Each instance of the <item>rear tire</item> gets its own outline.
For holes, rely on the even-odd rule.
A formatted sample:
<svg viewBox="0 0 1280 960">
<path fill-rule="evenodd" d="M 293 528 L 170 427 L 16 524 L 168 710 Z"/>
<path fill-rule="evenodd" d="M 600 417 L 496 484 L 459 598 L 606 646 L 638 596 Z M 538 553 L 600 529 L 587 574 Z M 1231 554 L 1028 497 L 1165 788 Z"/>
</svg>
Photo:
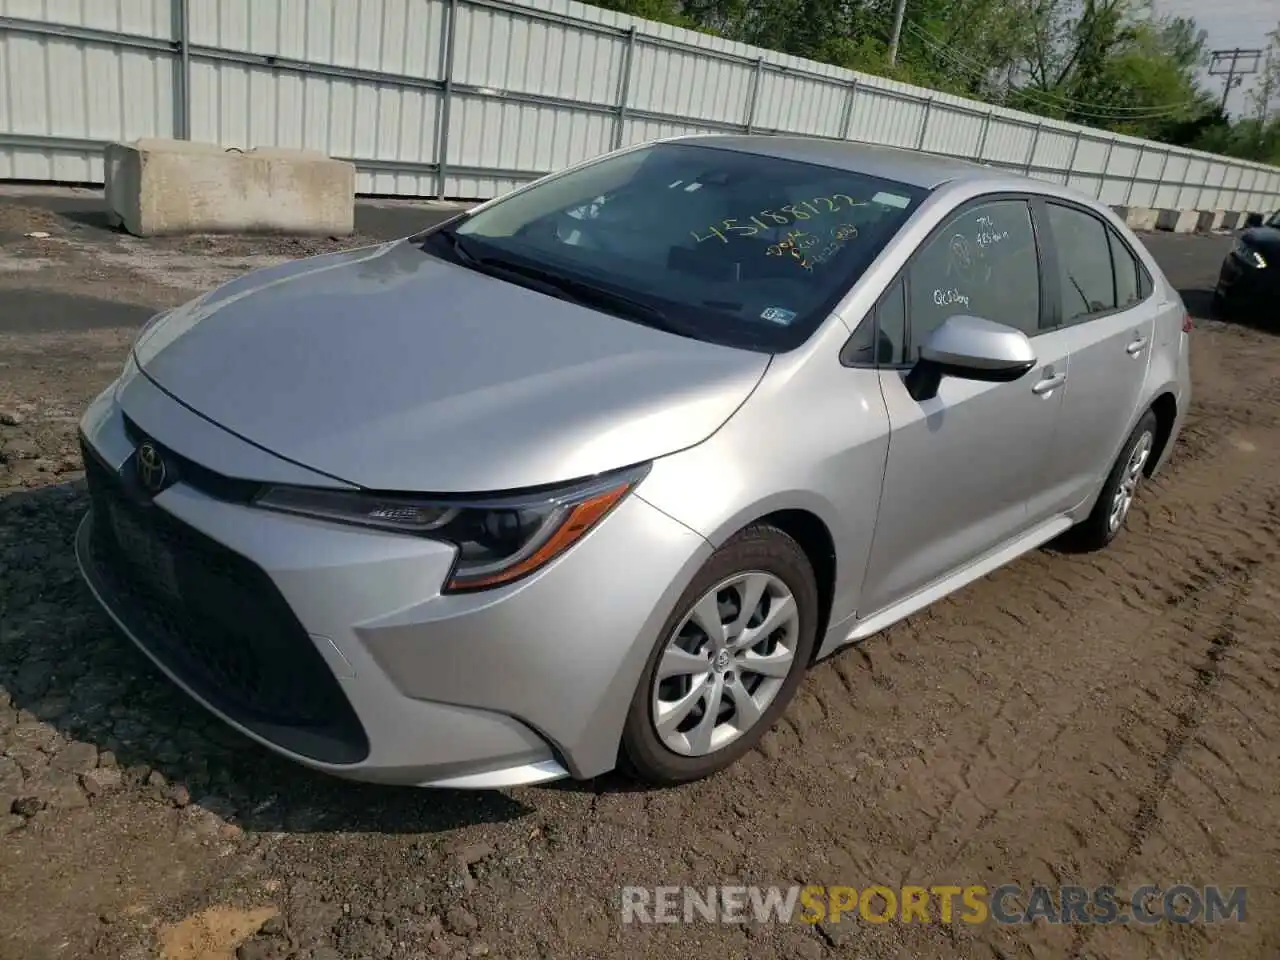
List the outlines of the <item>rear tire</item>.
<svg viewBox="0 0 1280 960">
<path fill-rule="evenodd" d="M 622 735 L 621 765 L 638 779 L 661 786 L 701 779 L 728 767 L 762 740 L 791 701 L 813 655 L 818 621 L 819 601 L 815 576 L 805 552 L 792 537 L 772 525 L 758 524 L 741 531 L 714 553 L 682 594 L 651 653 L 634 694 Z"/>
<path fill-rule="evenodd" d="M 1066 542 L 1071 548 L 1083 551 L 1098 550 L 1110 544 L 1122 530 L 1138 488 L 1144 475 L 1144 470 L 1154 450 L 1158 421 L 1154 411 L 1148 410 L 1139 421 L 1127 440 L 1109 474 L 1090 515 L 1067 533 Z"/>
</svg>

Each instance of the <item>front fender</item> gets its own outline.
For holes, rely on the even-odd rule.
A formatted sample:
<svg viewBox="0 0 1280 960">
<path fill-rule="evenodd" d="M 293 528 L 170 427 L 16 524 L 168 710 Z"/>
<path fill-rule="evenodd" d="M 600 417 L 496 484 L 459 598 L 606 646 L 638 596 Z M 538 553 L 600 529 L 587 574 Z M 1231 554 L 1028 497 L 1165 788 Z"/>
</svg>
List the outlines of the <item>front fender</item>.
<svg viewBox="0 0 1280 960">
<path fill-rule="evenodd" d="M 737 532 L 765 516 L 782 511 L 806 511 L 825 526 L 835 552 L 835 575 L 830 598 L 830 619 L 834 624 L 856 610 L 876 525 L 889 442 L 888 417 L 876 370 L 842 368 L 829 344 L 819 343 L 808 356 L 776 358 L 754 393 L 717 433 L 701 444 L 658 460 L 636 493 L 648 503 L 698 533 L 718 548 Z"/>
</svg>

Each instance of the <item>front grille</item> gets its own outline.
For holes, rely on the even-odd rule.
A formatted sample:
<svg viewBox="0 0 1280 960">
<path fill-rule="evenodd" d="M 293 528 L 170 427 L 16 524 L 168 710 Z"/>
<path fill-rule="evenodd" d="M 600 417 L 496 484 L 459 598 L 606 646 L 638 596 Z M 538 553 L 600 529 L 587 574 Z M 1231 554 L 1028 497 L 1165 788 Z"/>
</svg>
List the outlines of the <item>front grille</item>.
<svg viewBox="0 0 1280 960">
<path fill-rule="evenodd" d="M 87 557 L 106 600 L 137 641 L 205 701 L 247 728 L 286 749 L 328 763 L 354 763 L 367 757 L 368 745 L 363 728 L 326 663 L 266 573 L 250 561 L 185 524 L 136 493 L 131 484 L 106 466 L 84 445 L 86 480 L 93 506 Z"/>
<path fill-rule="evenodd" d="M 127 414 L 122 416 L 125 433 L 135 448 L 145 441 L 150 441 L 162 452 L 171 477 L 213 498 L 236 503 L 250 503 L 263 490 L 263 485 L 252 481 L 229 477 L 211 470 L 185 457 L 146 434 Z"/>
</svg>

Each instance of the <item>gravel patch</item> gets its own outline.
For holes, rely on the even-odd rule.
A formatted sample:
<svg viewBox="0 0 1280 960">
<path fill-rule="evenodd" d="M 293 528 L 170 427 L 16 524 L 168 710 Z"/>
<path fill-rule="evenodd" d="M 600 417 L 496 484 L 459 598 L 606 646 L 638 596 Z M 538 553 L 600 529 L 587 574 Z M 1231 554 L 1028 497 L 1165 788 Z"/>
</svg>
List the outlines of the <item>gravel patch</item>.
<svg viewBox="0 0 1280 960">
<path fill-rule="evenodd" d="M 257 747 L 196 707 L 118 633 L 81 585 L 70 543 L 87 506 L 74 434 L 79 413 L 115 375 L 141 318 L 243 268 L 340 243 L 235 238 L 137 242 L 61 218 L 40 220 L 0 198 L 0 257 L 27 256 L 32 240 L 3 238 L 39 223 L 57 267 L 0 273 L 0 308 L 47 319 L 0 330 L 0 904 L 0 956 L 262 960 L 748 957 L 752 958 L 1102 956 L 1119 960 L 1163 954 L 1274 958 L 1275 941 L 1266 923 L 1149 929 L 849 924 L 623 926 L 618 918 L 621 886 L 675 884 L 1113 883 L 1125 889 L 1145 882 L 1250 883 L 1250 916 L 1262 916 L 1278 876 L 1272 839 L 1280 829 L 1280 713 L 1273 694 L 1280 682 L 1280 431 L 1280 341 L 1253 331 L 1208 324 L 1194 332 L 1196 404 L 1174 463 L 1135 507 L 1130 531 L 1100 558 L 1037 553 L 813 670 L 783 722 L 737 766 L 708 782 L 647 792 L 620 778 L 480 794 L 384 789 L 312 774 Z M 1190 267 L 1209 276 L 1222 252 L 1198 238 L 1167 243 Z"/>
</svg>

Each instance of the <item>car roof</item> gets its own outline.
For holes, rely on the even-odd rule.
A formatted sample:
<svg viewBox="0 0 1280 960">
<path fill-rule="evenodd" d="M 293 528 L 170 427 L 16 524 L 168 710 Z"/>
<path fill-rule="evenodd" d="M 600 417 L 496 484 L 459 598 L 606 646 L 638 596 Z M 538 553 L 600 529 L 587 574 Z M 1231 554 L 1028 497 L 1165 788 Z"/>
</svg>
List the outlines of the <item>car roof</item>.
<svg viewBox="0 0 1280 960">
<path fill-rule="evenodd" d="M 944 183 L 961 180 L 1010 179 L 1014 174 L 971 161 L 901 148 L 806 136 L 709 134 L 674 138 L 677 142 L 703 145 L 789 160 L 808 162 L 864 174 L 931 190 Z"/>
</svg>

